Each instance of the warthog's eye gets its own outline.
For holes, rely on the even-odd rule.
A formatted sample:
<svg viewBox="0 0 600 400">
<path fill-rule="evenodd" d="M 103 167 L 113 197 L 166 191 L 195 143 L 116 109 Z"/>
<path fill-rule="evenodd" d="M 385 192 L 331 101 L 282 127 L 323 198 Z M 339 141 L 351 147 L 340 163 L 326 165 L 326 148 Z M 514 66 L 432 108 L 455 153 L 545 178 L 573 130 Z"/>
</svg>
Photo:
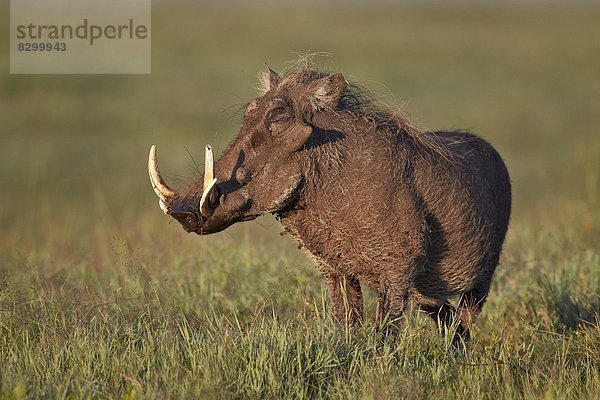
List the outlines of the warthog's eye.
<svg viewBox="0 0 600 400">
<path fill-rule="evenodd" d="M 290 119 L 289 104 L 283 99 L 278 99 L 273 103 L 275 103 L 268 113 L 266 121 L 266 126 L 269 132 L 275 132 L 280 130 L 280 124 L 286 122 Z"/>
<path fill-rule="evenodd" d="M 279 105 L 271 110 L 268 117 L 268 121 L 271 122 L 277 121 L 285 117 L 287 112 L 287 108 L 283 105 Z"/>
<path fill-rule="evenodd" d="M 288 99 L 280 98 L 273 100 L 272 107 L 268 114 L 269 118 L 278 116 L 287 112 L 290 105 L 291 105 Z"/>
</svg>

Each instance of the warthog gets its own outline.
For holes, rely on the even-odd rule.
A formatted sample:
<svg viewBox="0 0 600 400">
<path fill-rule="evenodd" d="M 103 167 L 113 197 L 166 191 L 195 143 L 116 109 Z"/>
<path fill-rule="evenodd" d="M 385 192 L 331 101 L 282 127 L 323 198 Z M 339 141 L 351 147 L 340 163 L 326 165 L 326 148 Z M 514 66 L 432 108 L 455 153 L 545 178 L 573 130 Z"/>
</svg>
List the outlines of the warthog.
<svg viewBox="0 0 600 400">
<path fill-rule="evenodd" d="M 181 223 L 186 231 L 203 235 L 219 232 L 237 222 L 252 220 L 266 213 L 274 214 L 286 230 L 307 250 L 323 273 L 328 286 L 332 317 L 343 324 L 357 325 L 363 321 L 363 302 L 360 281 L 378 293 L 376 323 L 395 330 L 410 297 L 443 328 L 456 321 L 455 344 L 468 339 L 470 327 L 485 302 L 508 226 L 511 204 L 511 186 L 507 170 L 500 156 L 488 142 L 472 134 L 461 131 L 422 132 L 405 118 L 374 102 L 367 91 L 347 82 L 342 75 L 319 71 L 309 66 L 296 66 L 281 76 L 266 66 L 262 78 L 262 95 L 247 104 L 239 133 L 220 159 L 213 165 L 212 149 L 207 145 L 204 180 L 175 191 L 169 188 L 159 174 L 155 147 L 150 148 L 149 175 L 162 210 Z M 459 297 L 457 308 L 447 300 Z"/>
</svg>

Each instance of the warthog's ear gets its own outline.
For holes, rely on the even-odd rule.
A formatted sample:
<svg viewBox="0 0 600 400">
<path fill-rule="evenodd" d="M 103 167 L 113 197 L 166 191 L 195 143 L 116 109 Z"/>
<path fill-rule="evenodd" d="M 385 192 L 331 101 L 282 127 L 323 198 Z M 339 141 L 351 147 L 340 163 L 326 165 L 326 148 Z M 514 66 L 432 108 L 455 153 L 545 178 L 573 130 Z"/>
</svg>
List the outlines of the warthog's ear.
<svg viewBox="0 0 600 400">
<path fill-rule="evenodd" d="M 260 93 L 264 95 L 266 93 L 279 84 L 280 78 L 278 74 L 274 71 L 265 63 L 263 72 L 259 76 L 259 89 Z"/>
<path fill-rule="evenodd" d="M 335 109 L 345 89 L 347 88 L 348 84 L 343 75 L 338 73 L 334 75 L 328 76 L 315 81 L 309 86 L 308 91 L 309 100 L 315 109 L 316 110 L 331 109 Z"/>
</svg>

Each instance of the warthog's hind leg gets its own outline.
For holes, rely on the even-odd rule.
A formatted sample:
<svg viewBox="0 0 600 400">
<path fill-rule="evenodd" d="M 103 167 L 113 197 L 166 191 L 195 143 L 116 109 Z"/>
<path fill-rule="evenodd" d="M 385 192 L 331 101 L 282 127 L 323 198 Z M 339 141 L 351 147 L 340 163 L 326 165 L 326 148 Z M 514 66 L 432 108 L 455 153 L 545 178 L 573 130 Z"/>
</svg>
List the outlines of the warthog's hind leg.
<svg viewBox="0 0 600 400">
<path fill-rule="evenodd" d="M 454 347 L 464 349 L 464 345 L 467 344 L 470 338 L 470 331 L 484 304 L 486 296 L 480 294 L 480 291 L 475 290 L 466 292 L 460 298 L 457 309 L 449 303 L 445 301 L 442 305 L 420 304 L 421 309 L 437 323 L 438 327 L 444 334 L 452 329 L 453 325 L 456 325 L 456 329 L 452 343 Z"/>
<path fill-rule="evenodd" d="M 484 288 L 477 288 L 471 291 L 465 292 L 461 297 L 458 304 L 457 311 L 460 318 L 461 324 L 469 329 L 471 328 L 480 314 L 487 297 L 488 286 Z"/>
<path fill-rule="evenodd" d="M 464 348 L 463 344 L 468 342 L 470 335 L 468 327 L 460 318 L 456 308 L 449 303 L 446 302 L 439 306 L 420 304 L 421 309 L 430 317 L 431 317 L 438 327 L 442 334 L 450 333 L 454 325 L 456 325 L 456 330 L 452 342 L 453 346 L 457 348 Z"/>
</svg>

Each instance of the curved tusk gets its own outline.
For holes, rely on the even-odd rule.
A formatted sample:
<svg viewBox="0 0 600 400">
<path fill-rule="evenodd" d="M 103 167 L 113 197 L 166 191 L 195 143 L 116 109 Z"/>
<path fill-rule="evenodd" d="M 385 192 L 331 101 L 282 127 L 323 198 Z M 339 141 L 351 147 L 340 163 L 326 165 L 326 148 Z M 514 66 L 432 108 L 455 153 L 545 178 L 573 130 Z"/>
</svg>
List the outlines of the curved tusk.
<svg viewBox="0 0 600 400">
<path fill-rule="evenodd" d="M 156 151 L 156 147 L 157 146 L 153 145 L 150 150 L 148 164 L 148 170 L 151 183 L 154 190 L 156 194 L 164 203 L 168 204 L 174 196 L 175 192 L 170 188 L 168 186 L 162 178 L 159 171 L 157 163 Z M 164 211 L 163 207 L 160 208 Z"/>
<path fill-rule="evenodd" d="M 217 179 L 215 178 L 214 163 L 214 158 L 211 145 L 207 145 L 205 148 L 205 169 L 204 174 L 203 193 L 200 200 L 199 208 L 201 214 L 205 216 L 209 216 L 210 214 L 209 202 L 214 197 L 216 197 L 212 195 L 216 192 L 216 187 Z"/>
<path fill-rule="evenodd" d="M 216 190 L 217 179 L 213 178 L 211 182 L 206 186 L 203 193 L 201 197 L 199 206 L 200 212 L 203 216 L 209 216 L 211 211 L 208 203 L 207 199 L 209 199 Z"/>
<path fill-rule="evenodd" d="M 214 161 L 212 148 L 209 144 L 205 148 L 205 167 L 204 176 L 203 191 L 206 191 L 208 186 L 214 178 Z"/>
<path fill-rule="evenodd" d="M 161 199 L 159 199 L 159 206 L 161 210 L 162 210 L 164 214 L 169 215 L 170 213 L 170 209 L 167 203 L 166 203 Z"/>
</svg>

